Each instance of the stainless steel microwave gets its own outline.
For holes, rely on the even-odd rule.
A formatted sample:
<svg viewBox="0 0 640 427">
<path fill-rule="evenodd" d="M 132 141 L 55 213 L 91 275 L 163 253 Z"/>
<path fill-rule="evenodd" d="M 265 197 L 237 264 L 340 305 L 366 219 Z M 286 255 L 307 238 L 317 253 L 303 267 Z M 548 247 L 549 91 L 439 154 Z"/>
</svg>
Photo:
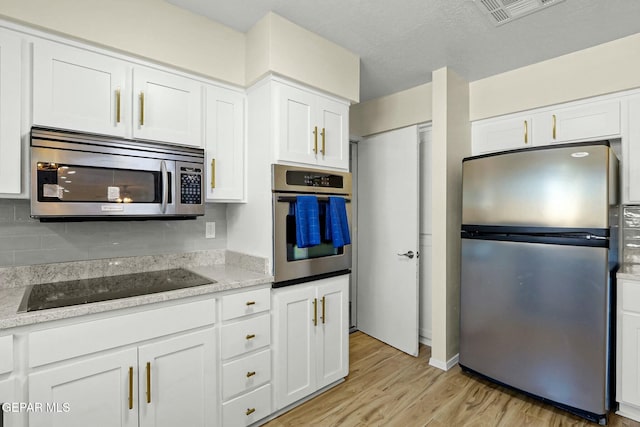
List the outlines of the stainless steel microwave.
<svg viewBox="0 0 640 427">
<path fill-rule="evenodd" d="M 152 142 L 132 140 L 67 131 L 33 127 L 31 131 L 31 216 L 43 220 L 150 218 L 157 217 L 190 218 L 204 214 L 204 150 Z"/>
</svg>

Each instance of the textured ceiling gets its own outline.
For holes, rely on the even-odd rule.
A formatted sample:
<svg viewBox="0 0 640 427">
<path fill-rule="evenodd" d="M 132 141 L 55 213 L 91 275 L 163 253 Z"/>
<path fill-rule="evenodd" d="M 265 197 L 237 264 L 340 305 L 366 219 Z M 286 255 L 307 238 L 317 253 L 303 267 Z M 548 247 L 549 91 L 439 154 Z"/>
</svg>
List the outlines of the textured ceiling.
<svg viewBox="0 0 640 427">
<path fill-rule="evenodd" d="M 361 59 L 361 101 L 379 97 L 431 81 L 431 72 L 447 65 L 469 82 L 640 32 L 640 0 L 567 0 L 496 28 L 472 0 L 167 0 L 171 3 L 207 17 L 244 33 L 269 11 L 273 12 L 358 54 Z"/>
</svg>

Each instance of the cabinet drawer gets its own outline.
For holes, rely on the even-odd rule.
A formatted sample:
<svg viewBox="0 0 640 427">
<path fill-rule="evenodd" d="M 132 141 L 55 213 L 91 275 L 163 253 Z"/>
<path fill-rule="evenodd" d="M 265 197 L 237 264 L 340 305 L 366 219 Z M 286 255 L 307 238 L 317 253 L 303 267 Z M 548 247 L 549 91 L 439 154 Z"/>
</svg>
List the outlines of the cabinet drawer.
<svg viewBox="0 0 640 427">
<path fill-rule="evenodd" d="M 228 320 L 239 317 L 270 310 L 270 288 L 255 290 L 224 296 L 222 299 L 222 320 Z"/>
<path fill-rule="evenodd" d="M 622 303 L 622 309 L 625 311 L 631 311 L 640 313 L 640 282 L 628 281 L 625 280 L 621 281 L 622 291 L 619 297 Z"/>
<path fill-rule="evenodd" d="M 212 324 L 215 322 L 215 299 L 210 299 L 126 314 L 118 312 L 111 317 L 43 330 L 29 334 L 29 367 L 35 367 L 49 363 L 159 337 Z"/>
<path fill-rule="evenodd" d="M 271 350 L 266 350 L 223 365 L 223 401 L 232 396 L 236 395 L 256 386 L 269 382 L 271 378 Z"/>
<path fill-rule="evenodd" d="M 13 369 L 13 335 L 6 336 L 0 337 L 0 374 L 11 372 Z"/>
<path fill-rule="evenodd" d="M 222 358 L 226 359 L 266 346 L 270 345 L 270 315 L 267 313 L 262 315 L 235 323 L 223 326 L 221 333 L 221 348 Z"/>
<path fill-rule="evenodd" d="M 247 426 L 267 416 L 271 413 L 271 385 L 268 384 L 264 386 L 244 395 L 223 404 L 223 427 Z"/>
</svg>

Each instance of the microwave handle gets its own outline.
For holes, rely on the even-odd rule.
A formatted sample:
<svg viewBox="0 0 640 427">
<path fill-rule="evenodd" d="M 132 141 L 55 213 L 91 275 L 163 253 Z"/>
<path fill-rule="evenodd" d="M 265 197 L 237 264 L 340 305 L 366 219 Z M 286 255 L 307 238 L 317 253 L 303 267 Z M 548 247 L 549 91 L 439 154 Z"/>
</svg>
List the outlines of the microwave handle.
<svg viewBox="0 0 640 427">
<path fill-rule="evenodd" d="M 166 162 L 163 160 L 161 162 L 162 196 L 162 200 L 161 211 L 164 215 L 166 212 L 168 201 L 168 175 L 167 171 Z"/>
</svg>

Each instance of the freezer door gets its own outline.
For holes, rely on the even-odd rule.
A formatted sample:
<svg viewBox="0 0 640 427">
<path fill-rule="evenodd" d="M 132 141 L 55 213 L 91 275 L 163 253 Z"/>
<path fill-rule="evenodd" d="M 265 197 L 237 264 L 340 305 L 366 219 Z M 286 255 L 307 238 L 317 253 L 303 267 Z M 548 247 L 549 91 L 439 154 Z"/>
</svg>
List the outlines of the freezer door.
<svg viewBox="0 0 640 427">
<path fill-rule="evenodd" d="M 608 408 L 609 291 L 610 287 L 607 260 L 607 249 L 500 241 L 462 239 L 460 364 L 498 381 L 543 398 L 596 414 L 605 414 Z"/>
<path fill-rule="evenodd" d="M 483 157 L 466 159 L 463 163 L 463 224 L 486 225 L 555 227 L 586 228 L 608 228 L 609 206 L 617 204 L 617 157 L 607 145 L 587 145 L 579 144 L 574 146 L 565 145 L 542 149 L 521 150 Z"/>
</svg>

